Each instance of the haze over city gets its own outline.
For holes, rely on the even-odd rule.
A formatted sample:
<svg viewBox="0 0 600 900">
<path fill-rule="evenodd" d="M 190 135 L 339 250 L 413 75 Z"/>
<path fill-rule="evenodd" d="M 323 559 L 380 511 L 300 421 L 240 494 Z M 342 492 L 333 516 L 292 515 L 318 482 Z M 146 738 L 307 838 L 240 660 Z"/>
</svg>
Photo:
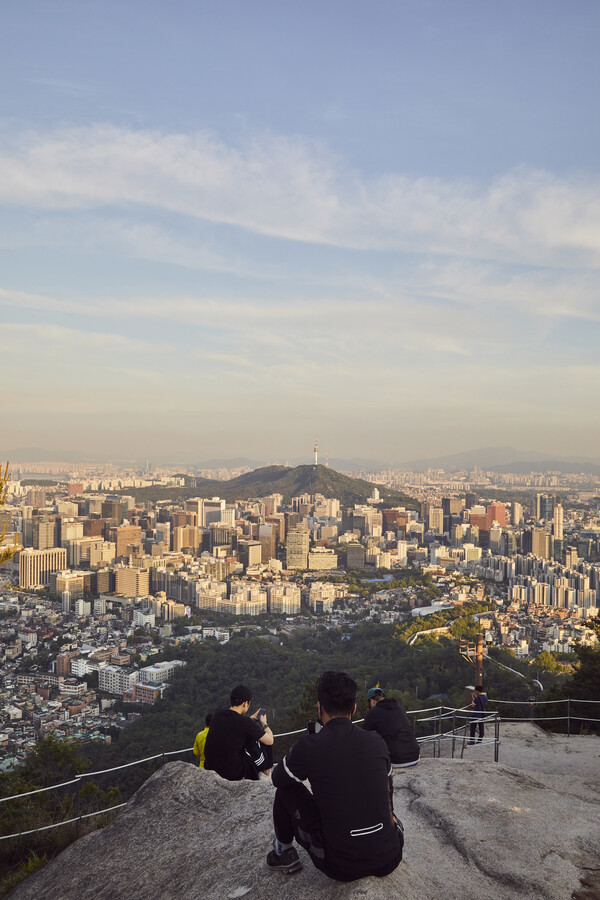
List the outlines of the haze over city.
<svg viewBox="0 0 600 900">
<path fill-rule="evenodd" d="M 88 2 L 26 0 L 4 4 L 0 59 L 4 89 L 0 107 L 0 369 L 5 447 L 37 446 L 117 456 L 245 456 L 260 460 L 310 457 L 315 433 L 323 456 L 405 460 L 495 445 L 559 455 L 598 457 L 600 203 L 597 104 L 599 7 L 595 2 L 407 2 L 300 4 Z"/>
</svg>

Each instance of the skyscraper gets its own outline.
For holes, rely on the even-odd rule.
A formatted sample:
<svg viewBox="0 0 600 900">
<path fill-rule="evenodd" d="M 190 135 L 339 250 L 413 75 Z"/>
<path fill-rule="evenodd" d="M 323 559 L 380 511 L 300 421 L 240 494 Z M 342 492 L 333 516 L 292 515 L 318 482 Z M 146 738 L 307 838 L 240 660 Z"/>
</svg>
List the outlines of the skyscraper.
<svg viewBox="0 0 600 900">
<path fill-rule="evenodd" d="M 564 536 L 563 531 L 563 508 L 560 503 L 555 506 L 553 516 L 553 532 L 555 539 L 562 541 Z"/>
<path fill-rule="evenodd" d="M 308 530 L 305 527 L 299 526 L 290 531 L 287 536 L 286 543 L 286 569 L 306 569 L 308 562 L 308 555 L 310 543 L 310 538 Z"/>
<path fill-rule="evenodd" d="M 444 519 L 443 508 L 439 507 L 431 507 L 429 511 L 429 531 L 439 534 L 443 534 L 444 530 Z"/>
</svg>

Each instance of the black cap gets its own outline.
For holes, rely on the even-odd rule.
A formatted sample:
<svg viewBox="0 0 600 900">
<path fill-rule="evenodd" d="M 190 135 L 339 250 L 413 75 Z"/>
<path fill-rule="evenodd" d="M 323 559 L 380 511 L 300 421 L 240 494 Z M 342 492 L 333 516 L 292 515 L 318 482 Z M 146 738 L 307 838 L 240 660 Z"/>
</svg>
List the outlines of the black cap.
<svg viewBox="0 0 600 900">
<path fill-rule="evenodd" d="M 238 706 L 247 701 L 248 703 L 252 698 L 252 694 L 249 688 L 244 685 L 239 685 L 231 691 L 230 700 L 230 706 Z"/>
</svg>

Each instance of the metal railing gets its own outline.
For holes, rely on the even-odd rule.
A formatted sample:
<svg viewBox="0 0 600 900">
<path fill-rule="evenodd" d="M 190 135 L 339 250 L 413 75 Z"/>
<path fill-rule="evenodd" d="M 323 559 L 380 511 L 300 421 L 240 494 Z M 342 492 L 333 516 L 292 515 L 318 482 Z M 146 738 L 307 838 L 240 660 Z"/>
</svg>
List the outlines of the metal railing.
<svg viewBox="0 0 600 900">
<path fill-rule="evenodd" d="M 533 706 L 567 703 L 567 716 L 535 717 L 531 715 L 523 717 L 501 717 L 499 712 L 492 712 L 483 717 L 473 718 L 469 707 L 456 708 L 441 706 L 406 711 L 412 721 L 414 730 L 430 727 L 432 733 L 416 737 L 420 747 L 426 750 L 431 749 L 432 758 L 441 758 L 445 747 L 449 748 L 449 756 L 455 759 L 459 743 L 461 759 L 467 742 L 467 732 L 481 724 L 493 724 L 494 737 L 478 739 L 477 743 L 483 746 L 494 746 L 494 762 L 499 761 L 500 733 L 500 722 L 568 721 L 568 735 L 570 735 L 572 721 L 590 722 L 597 723 L 600 719 L 576 716 L 571 712 L 571 703 L 588 703 L 600 705 L 600 701 L 574 700 L 570 698 L 565 700 L 537 701 L 533 704 L 529 701 L 513 701 L 489 700 L 489 704 L 503 704 L 517 706 L 527 706 L 533 711 Z M 73 818 L 28 830 L 0 836 L 0 841 L 14 839 L 66 825 L 76 823 L 77 829 L 83 820 L 104 814 L 109 814 L 126 805 L 125 802 L 87 813 L 81 813 L 80 800 L 81 786 L 85 779 L 90 779 L 160 759 L 164 763 L 168 757 L 192 752 L 193 747 L 167 751 L 109 768 L 80 774 L 68 781 L 6 797 L 0 797 L 0 804 L 75 785 L 76 809 L 77 813 Z M 272 735 L 276 739 L 290 737 L 307 732 L 305 728 Z M 358 719 L 353 722 L 359 725 L 364 719 Z"/>
</svg>

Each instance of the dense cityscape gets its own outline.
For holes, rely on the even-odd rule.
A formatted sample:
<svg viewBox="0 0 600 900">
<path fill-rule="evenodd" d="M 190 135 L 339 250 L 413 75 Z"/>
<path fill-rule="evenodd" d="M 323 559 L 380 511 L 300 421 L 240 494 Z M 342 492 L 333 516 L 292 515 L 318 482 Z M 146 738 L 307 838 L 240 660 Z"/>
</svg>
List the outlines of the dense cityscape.
<svg viewBox="0 0 600 900">
<path fill-rule="evenodd" d="M 414 620 L 417 630 L 428 631 L 427 617 L 469 603 L 486 604 L 477 618 L 487 646 L 508 648 L 517 658 L 534 659 L 543 652 L 566 660 L 578 644 L 592 644 L 597 638 L 584 624 L 600 607 L 600 480 L 596 477 L 539 474 L 500 477 L 494 472 L 403 471 L 353 472 L 372 484 L 364 501 L 348 505 L 337 497 L 307 492 L 286 497 L 281 493 L 236 500 L 193 496 L 197 477 L 211 477 L 223 483 L 249 471 L 245 468 L 174 472 L 166 469 L 107 466 L 61 467 L 20 465 L 16 462 L 0 514 L 3 547 L 17 550 L 2 569 L 0 603 L 1 718 L 0 745 L 5 771 L 25 756 L 35 740 L 50 733 L 72 740 L 111 741 L 111 730 L 128 724 L 122 701 L 142 709 L 162 696 L 175 669 L 186 664 L 177 658 L 162 659 L 165 649 L 207 640 L 228 641 L 232 633 L 278 635 L 319 626 L 349 634 L 358 622 L 397 623 Z M 405 490 L 403 505 L 381 499 L 387 488 Z M 333 470 L 319 464 L 316 446 L 312 471 L 327 481 Z M 139 499 L 156 494 L 174 489 L 181 494 L 177 499 Z"/>
</svg>

